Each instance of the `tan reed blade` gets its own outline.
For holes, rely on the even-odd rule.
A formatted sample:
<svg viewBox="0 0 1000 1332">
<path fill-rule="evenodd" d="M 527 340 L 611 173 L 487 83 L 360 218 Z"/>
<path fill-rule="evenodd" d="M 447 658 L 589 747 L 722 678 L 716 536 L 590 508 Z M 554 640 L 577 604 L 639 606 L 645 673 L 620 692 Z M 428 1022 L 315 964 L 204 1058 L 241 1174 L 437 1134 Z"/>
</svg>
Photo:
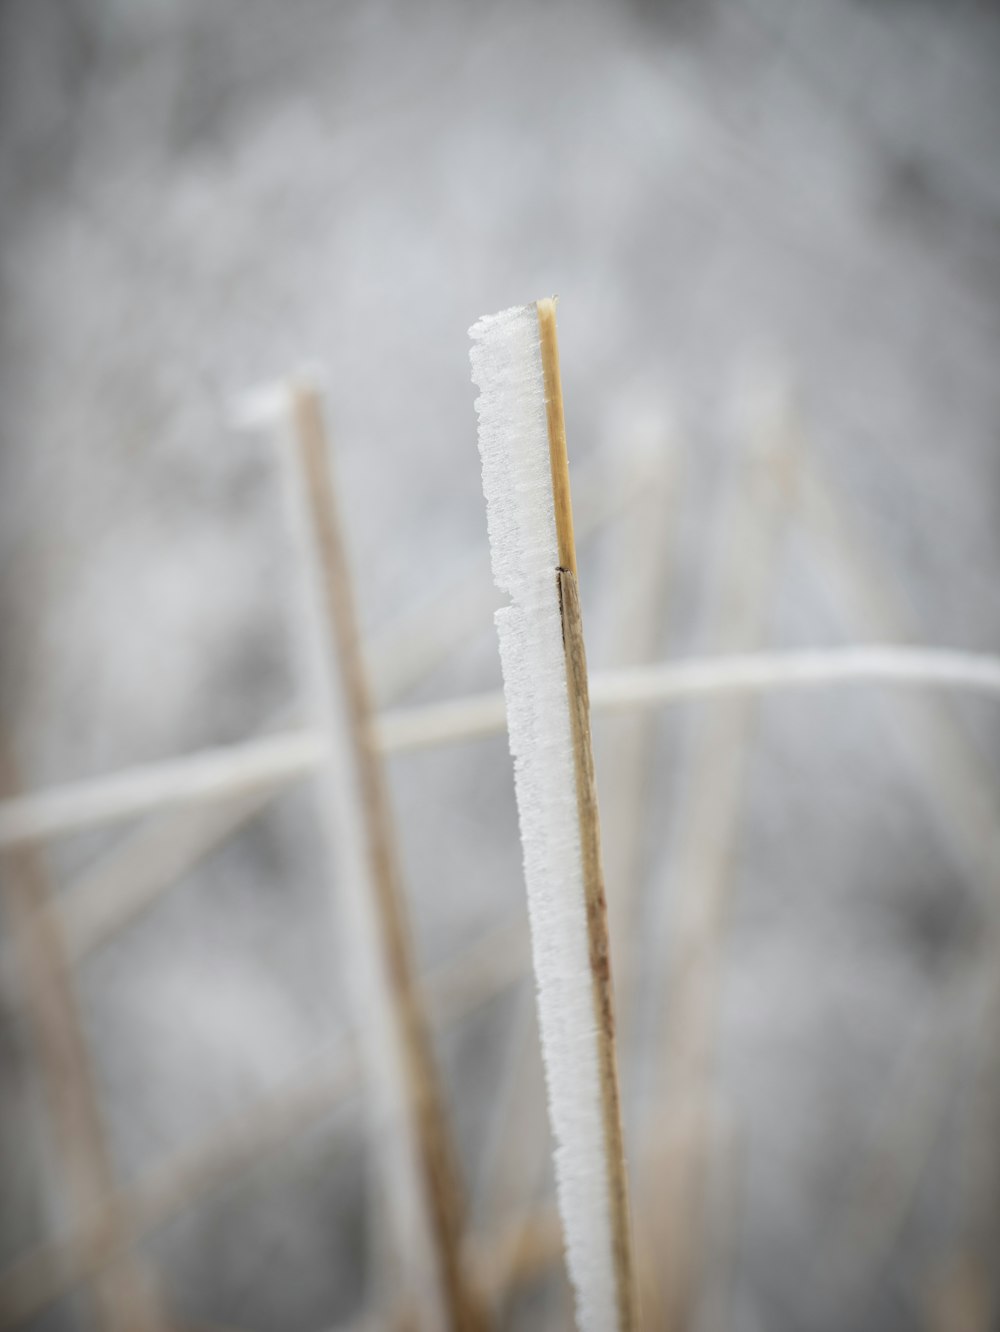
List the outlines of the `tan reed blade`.
<svg viewBox="0 0 1000 1332">
<path fill-rule="evenodd" d="M 656 1121 L 649 1124 L 649 1135 L 664 1139 L 664 1168 L 651 1180 L 646 1201 L 654 1242 L 660 1255 L 661 1324 L 672 1332 L 685 1332 L 695 1324 L 702 1295 L 706 1248 L 708 1181 L 712 1168 L 714 1115 L 712 1072 L 727 913 L 732 890 L 736 836 L 743 803 L 744 770 L 755 710 L 754 695 L 723 701 L 701 720 L 690 757 L 686 813 L 680 831 L 674 872 L 676 881 L 665 992 L 663 1050 Z M 715 645 L 723 650 L 758 649 L 765 635 L 767 608 L 797 475 L 797 451 L 786 402 L 762 395 L 756 418 L 746 423 L 752 434 L 738 468 L 719 530 L 725 563 L 714 597 Z"/>
<path fill-rule="evenodd" d="M 88 1269 L 94 1326 L 105 1332 L 166 1332 L 167 1325 L 149 1274 L 130 1250 L 133 1237 L 119 1219 L 114 1172 L 83 1032 L 60 921 L 50 906 L 52 895 L 41 848 L 30 845 L 6 849 L 0 862 L 0 873 L 37 1050 L 37 1058 L 43 1076 L 61 1172 L 59 1179 L 70 1225 L 96 1224 L 96 1240 Z M 0 736 L 0 795 L 12 797 L 20 790 L 14 758 L 6 736 Z M 27 1313 L 16 1305 L 0 1307 L 0 1327 L 15 1327 Z"/>
<path fill-rule="evenodd" d="M 304 486 L 310 542 L 317 556 L 325 635 L 337 666 L 349 752 L 346 768 L 356 785 L 357 812 L 360 820 L 380 958 L 378 969 L 388 988 L 387 998 L 402 1069 L 406 1106 L 429 1222 L 443 1314 L 454 1332 L 475 1332 L 486 1325 L 483 1307 L 470 1282 L 462 1256 L 464 1222 L 456 1160 L 433 1056 L 429 1027 L 411 956 L 391 816 L 375 731 L 375 720 L 361 649 L 347 559 L 338 521 L 321 396 L 316 386 L 299 381 L 292 388 L 293 448 Z"/>
<path fill-rule="evenodd" d="M 619 1329 L 624 1332 L 637 1328 L 639 1323 L 615 1039 L 614 1001 L 606 900 L 600 840 L 600 826 L 593 758 L 586 659 L 576 571 L 576 558 L 554 300 L 549 298 L 537 302 L 560 568 L 557 572 L 566 663 L 590 959 L 597 1035 Z"/>
</svg>

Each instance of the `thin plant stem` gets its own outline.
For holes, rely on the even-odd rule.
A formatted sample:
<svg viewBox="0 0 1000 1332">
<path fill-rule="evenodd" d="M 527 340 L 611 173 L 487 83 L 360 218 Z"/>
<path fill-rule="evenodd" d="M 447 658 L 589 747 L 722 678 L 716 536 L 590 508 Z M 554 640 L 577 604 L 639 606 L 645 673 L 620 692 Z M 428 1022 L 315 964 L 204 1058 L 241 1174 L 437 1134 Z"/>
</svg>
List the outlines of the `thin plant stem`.
<svg viewBox="0 0 1000 1332">
<path fill-rule="evenodd" d="M 432 1272 L 419 1272 L 419 1256 L 406 1277 L 419 1283 L 418 1307 L 437 1308 L 452 1332 L 473 1332 L 486 1324 L 481 1302 L 471 1283 L 462 1256 L 464 1221 L 456 1158 L 433 1055 L 429 1025 L 412 958 L 393 828 L 381 760 L 374 734 L 374 715 L 358 632 L 353 589 L 338 520 L 321 397 L 315 386 L 301 380 L 292 386 L 291 404 L 294 481 L 307 556 L 313 635 L 320 652 L 314 662 L 331 755 L 321 800 L 332 802 L 337 825 L 332 847 L 356 933 L 351 945 L 369 954 L 357 960 L 369 979 L 358 988 L 358 1002 L 374 1004 L 376 1022 L 384 1004 L 384 1029 L 363 1049 L 376 1082 L 382 1078 L 384 1128 L 404 1136 L 412 1150 L 417 1208 L 425 1219 Z M 410 1204 L 404 1202 L 396 1209 L 396 1244 L 401 1248 L 420 1240 L 407 1220 Z M 391 1206 L 397 1206 L 398 1182 L 387 1171 L 386 1188 Z M 398 1085 L 400 1121 L 393 1124 L 393 1087 Z"/>
<path fill-rule="evenodd" d="M 537 303 L 559 562 L 557 573 L 574 764 L 597 1050 L 619 1332 L 633 1332 L 639 1321 L 616 1048 L 614 1002 L 598 804 L 591 735 L 588 679 L 582 617 L 580 605 L 554 300 L 548 298 Z"/>
<path fill-rule="evenodd" d="M 661 1254 L 660 1323 L 669 1332 L 689 1332 L 695 1324 L 703 1274 L 707 1181 L 711 1158 L 711 1083 L 722 944 L 732 877 L 732 852 L 743 796 L 743 768 L 752 720 L 752 697 L 730 699 L 702 719 L 688 767 L 688 787 L 673 873 L 676 888 L 671 903 L 670 943 L 667 972 L 657 1115 L 649 1130 L 665 1137 L 665 1170 L 648 1184 L 647 1203 L 656 1251 Z M 715 596 L 716 640 L 723 650 L 756 647 L 763 636 L 766 606 L 795 473 L 786 421 L 771 420 L 757 424 L 763 435 L 750 441 L 750 451 L 739 471 L 727 515 L 721 524 L 724 564 Z"/>
<path fill-rule="evenodd" d="M 167 1325 L 150 1277 L 129 1249 L 131 1236 L 119 1213 L 113 1165 L 58 917 L 46 908 L 51 892 L 41 850 L 31 845 L 5 851 L 0 869 L 24 991 L 45 1088 L 58 1161 L 58 1181 L 70 1227 L 91 1224 L 107 1237 L 108 1264 L 91 1280 L 91 1314 L 100 1332 L 165 1332 Z M 18 790 L 18 780 L 12 751 L 6 737 L 0 737 L 0 791 L 9 797 Z M 2 1319 L 14 1318 L 18 1310 L 3 1305 Z"/>
<path fill-rule="evenodd" d="M 205 1195 L 255 1167 L 308 1130 L 359 1089 L 362 1073 L 357 1050 L 366 1038 L 349 1032 L 342 1042 L 317 1053 L 301 1071 L 274 1095 L 228 1120 L 200 1141 L 183 1149 L 147 1173 L 117 1198 L 123 1225 L 135 1243 Z M 82 1281 L 101 1270 L 113 1254 L 109 1233 L 96 1219 L 78 1224 L 62 1239 L 39 1248 L 11 1265 L 0 1277 L 0 1328 L 14 1327 L 38 1313 Z M 528 966 L 527 923 L 520 921 L 495 928 L 478 943 L 428 973 L 424 984 L 435 1026 L 448 1027 L 485 1005 L 525 976 Z"/>
<path fill-rule="evenodd" d="M 950 691 L 990 697 L 1000 694 L 1000 656 L 935 648 L 876 645 L 822 649 L 723 654 L 594 673 L 590 681 L 591 710 L 599 714 L 626 713 L 687 701 L 737 695 L 880 685 L 899 691 Z M 284 787 L 317 773 L 326 758 L 322 738 L 309 731 L 290 731 L 0 801 L 0 848 L 37 842 L 161 811 L 231 801 L 247 801 L 248 818 Z M 502 733 L 507 723 L 502 692 L 491 691 L 438 703 L 388 710 L 372 717 L 373 744 L 387 755 L 475 740 Z M 963 787 L 970 780 L 968 756 L 956 756 L 953 726 L 946 737 L 936 721 L 933 736 L 923 726 L 918 744 L 935 744 Z M 965 852 L 984 847 L 985 793 L 981 792 L 969 819 L 957 817 Z M 224 836 L 236 814 L 219 814 Z M 106 937 L 105 928 L 97 926 L 94 937 Z"/>
</svg>

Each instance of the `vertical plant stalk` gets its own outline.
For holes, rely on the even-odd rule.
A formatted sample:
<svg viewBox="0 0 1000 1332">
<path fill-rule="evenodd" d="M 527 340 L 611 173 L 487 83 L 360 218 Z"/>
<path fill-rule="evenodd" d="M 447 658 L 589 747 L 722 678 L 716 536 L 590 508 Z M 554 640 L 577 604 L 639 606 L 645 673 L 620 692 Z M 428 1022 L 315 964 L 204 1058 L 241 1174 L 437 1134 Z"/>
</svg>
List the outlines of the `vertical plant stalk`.
<svg viewBox="0 0 1000 1332">
<path fill-rule="evenodd" d="M 64 890 L 57 906 L 70 959 L 77 963 L 90 951 L 146 910 L 192 867 L 264 809 L 276 792 L 263 789 L 202 805 L 192 804 L 154 814 Z M 403 612 L 400 619 L 367 645 L 366 662 L 373 695 L 385 704 L 421 680 L 480 629 L 488 577 L 488 563 L 483 570 L 475 563 L 458 571 L 424 603 Z M 586 470 L 577 485 L 577 529 L 586 536 L 612 522 L 632 503 L 641 480 L 636 475 L 622 477 L 603 462 Z M 5 991 L 15 967 L 5 940 L 0 940 L 0 992 Z M 279 395 L 260 418 L 270 422 L 285 399 Z M 281 712 L 262 729 L 271 731 L 287 722 Z"/>
<path fill-rule="evenodd" d="M 676 534 L 682 481 L 681 456 L 675 439 L 667 432 L 655 438 L 655 455 L 647 444 L 642 471 L 645 483 L 622 527 L 621 542 L 611 569 L 610 586 L 615 589 L 615 613 L 611 628 L 615 666 L 628 667 L 657 661 L 669 618 Z M 597 739 L 597 767 L 614 773 L 614 782 L 601 793 L 605 872 L 610 888 L 610 913 L 618 998 L 619 1051 L 628 1046 L 638 978 L 632 965 L 639 900 L 645 877 L 644 835 L 647 829 L 651 768 L 657 730 L 649 715 L 618 716 Z"/>
<path fill-rule="evenodd" d="M 679 457 L 671 435 L 658 431 L 630 443 L 626 459 L 617 458 L 618 470 L 629 477 L 630 502 L 615 526 L 617 556 L 612 570 L 616 604 L 612 636 L 618 665 L 654 660 L 665 623 L 674 524 L 669 520 L 677 499 Z M 513 1025 L 509 1065 L 503 1077 L 504 1092 L 495 1110 L 496 1122 L 477 1187 L 478 1215 L 499 1228 L 502 1240 L 494 1260 L 492 1288 L 501 1303 L 516 1283 L 512 1280 L 524 1240 L 536 1220 L 536 1195 L 550 1151 L 548 1125 L 538 1118 L 546 1114 L 544 1080 L 533 1015 L 526 1003 L 520 1006 Z M 635 903 L 641 882 L 643 816 L 654 730 L 645 716 L 615 717 L 604 737 L 602 764 L 600 744 L 596 745 L 595 766 L 613 774 L 613 783 L 601 793 L 602 857 L 609 891 L 609 926 L 613 948 L 616 1007 L 616 1043 L 620 1059 L 636 977 L 631 965 Z M 639 1272 L 640 1302 L 650 1326 L 655 1326 L 647 1301 L 653 1289 L 652 1273 L 644 1271 L 637 1234 L 635 1262 Z M 574 513 L 576 532 L 582 531 L 578 504 Z"/>
<path fill-rule="evenodd" d="M 637 1062 L 629 1059 L 629 1051 L 636 1053 L 636 1007 L 642 976 L 642 959 L 637 951 L 636 924 L 641 891 L 645 886 L 644 834 L 648 824 L 651 766 L 657 730 L 650 717 L 639 715 L 605 720 L 605 731 L 598 737 L 596 766 L 610 778 L 602 791 L 603 856 L 607 881 L 617 1005 L 617 1042 L 619 1057 L 635 1073 Z M 680 455 L 670 431 L 657 431 L 655 436 L 646 435 L 641 453 L 644 482 L 621 530 L 620 542 L 610 572 L 610 587 L 614 589 L 614 614 L 610 633 L 617 664 L 628 665 L 656 660 L 668 618 L 680 481 Z M 638 1225 L 634 1234 L 635 1262 L 641 1307 L 647 1326 L 657 1328 L 659 1255 L 650 1254 L 649 1235 Z M 628 1127 L 638 1127 L 635 1113 Z"/>
<path fill-rule="evenodd" d="M 479 436 L 495 580 L 512 599 L 497 615 L 525 868 L 550 1116 L 556 1147 L 556 1182 L 578 1319 L 587 1332 L 633 1332 L 638 1320 L 616 1057 L 610 952 L 591 739 L 585 653 L 580 611 L 554 301 L 546 300 L 481 320 L 473 329 L 473 379 L 479 387 Z"/>
<path fill-rule="evenodd" d="M 94 1325 L 108 1332 L 163 1332 L 166 1324 L 148 1274 L 130 1250 L 131 1237 L 119 1222 L 114 1174 L 74 989 L 70 962 L 58 916 L 50 907 L 51 894 L 42 851 L 38 846 L 27 845 L 8 849 L 0 859 L 0 872 L 23 985 L 54 1130 L 69 1225 L 75 1227 L 100 1219 L 91 1268 Z M 20 790 L 13 756 L 6 737 L 0 735 L 0 796 L 13 797 Z M 0 1310 L 0 1323 L 8 1323 L 8 1310 Z"/>
<path fill-rule="evenodd" d="M 601 850 L 600 825 L 590 719 L 589 691 L 582 617 L 578 591 L 576 554 L 554 298 L 537 301 L 559 563 L 558 579 L 573 750 L 588 937 L 601 1090 L 619 1327 L 628 1330 L 638 1326 L 637 1289 L 633 1265 L 629 1201 L 615 1035 L 615 1016 L 607 906 Z"/>
<path fill-rule="evenodd" d="M 412 960 L 391 817 L 356 618 L 353 590 L 338 520 L 321 396 L 316 387 L 303 381 L 292 385 L 293 462 L 312 571 L 313 616 L 327 670 L 320 684 L 334 759 L 325 796 L 337 803 L 335 849 L 342 874 L 342 891 L 351 901 L 356 932 L 348 946 L 374 955 L 356 960 L 369 976 L 355 997 L 375 1010 L 360 1013 L 369 1033 L 363 1041 L 371 1078 L 382 1086 L 382 1121 L 407 1139 L 408 1151 L 398 1154 L 397 1165 L 415 1169 L 417 1204 L 427 1227 L 435 1290 L 417 1303 L 437 1312 L 424 1313 L 425 1322 L 440 1317 L 455 1332 L 475 1332 L 485 1325 L 481 1305 L 468 1280 L 462 1255 L 463 1215 L 456 1158 L 435 1066 L 429 1027 Z M 396 1218 L 398 1244 L 412 1246 L 418 1239 L 409 1228 L 422 1219 L 406 1204 Z M 392 1166 L 385 1160 L 390 1207 L 400 1182 L 392 1177 Z M 391 1146 L 383 1141 L 376 1148 L 384 1156 Z"/>
<path fill-rule="evenodd" d="M 664 1011 L 663 1051 L 656 1119 L 649 1132 L 663 1140 L 663 1168 L 651 1179 L 647 1202 L 653 1240 L 660 1255 L 660 1323 L 671 1332 L 687 1332 L 696 1325 L 704 1270 L 708 1223 L 708 1179 L 712 1164 L 712 1081 L 718 999 L 738 821 L 742 807 L 745 762 L 757 701 L 749 695 L 715 702 L 699 728 L 690 758 L 687 799 L 675 861 L 676 894 L 673 901 Z M 786 401 L 769 401 L 757 409 L 764 414 L 751 424 L 753 433 L 720 527 L 725 562 L 715 594 L 715 640 L 727 651 L 756 649 L 764 639 L 766 610 L 797 474 L 795 441 Z M 644 1156 L 658 1154 L 647 1141 Z"/>
<path fill-rule="evenodd" d="M 991 769 L 984 763 L 945 704 L 931 695 L 898 691 L 890 697 L 895 733 L 909 763 L 920 777 L 933 782 L 933 798 L 928 807 L 960 859 L 994 921 L 1000 898 L 996 892 L 1000 877 L 1000 843 L 995 835 L 1000 810 Z M 904 643 L 913 641 L 915 627 L 901 600 L 892 573 L 877 549 L 872 548 L 852 518 L 849 500 L 822 469 L 813 450 L 801 478 L 802 509 L 811 540 L 816 541 L 841 612 L 857 632 L 881 641 Z"/>
<path fill-rule="evenodd" d="M 837 1227 L 834 1249 L 839 1280 L 851 1290 L 862 1289 L 891 1251 L 908 1217 L 946 1114 L 962 1048 L 939 996 L 928 1011 L 918 1011 L 912 1022 L 915 1057 L 896 1061 L 883 1094 L 885 1113 L 876 1120 L 849 1196 L 853 1200 Z M 906 761 L 934 798 L 928 804 L 988 914 L 984 949 L 996 949 L 1000 847 L 996 834 L 1000 810 L 993 776 L 943 701 L 917 693 L 911 698 L 900 692 L 887 700 Z M 851 519 L 849 503 L 811 450 L 802 470 L 803 513 L 810 536 L 817 544 L 843 616 L 864 635 L 902 644 L 913 639 L 913 626 L 888 568 Z M 996 1086 L 994 1069 L 991 1107 L 970 1096 L 969 1118 L 960 1137 L 968 1157 L 961 1166 L 955 1204 L 958 1215 L 976 1199 L 959 1236 L 960 1248 L 933 1284 L 928 1297 L 939 1305 L 928 1316 L 929 1327 L 988 1327 L 998 1299 L 996 1283 L 990 1279 L 988 1223 L 998 1167 L 992 1148 Z M 992 1028 L 1000 1018 L 1000 997 L 991 976 Z M 987 1039 L 982 1057 L 988 1069 L 994 1047 Z M 882 1187 L 873 1195 L 870 1179 L 877 1179 Z M 974 1122 L 977 1108 L 985 1122 Z"/>
<path fill-rule="evenodd" d="M 591 737 L 586 658 L 576 576 L 569 569 L 560 569 L 558 575 L 565 650 L 585 891 L 590 962 L 595 1015 L 612 1230 L 619 1325 L 624 1330 L 637 1328 L 636 1286 L 633 1270 L 629 1200 L 615 1040 L 615 1017 L 606 898 L 601 853 L 599 816 Z"/>
</svg>

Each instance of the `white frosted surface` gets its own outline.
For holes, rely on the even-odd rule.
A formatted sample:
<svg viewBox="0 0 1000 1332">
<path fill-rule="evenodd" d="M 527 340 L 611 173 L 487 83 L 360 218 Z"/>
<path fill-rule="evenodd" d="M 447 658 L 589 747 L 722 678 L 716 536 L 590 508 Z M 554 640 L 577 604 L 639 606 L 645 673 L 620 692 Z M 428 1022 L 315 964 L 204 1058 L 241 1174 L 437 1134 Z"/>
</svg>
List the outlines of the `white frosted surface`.
<svg viewBox="0 0 1000 1332">
<path fill-rule="evenodd" d="M 494 578 L 512 602 L 496 614 L 522 843 L 550 1118 L 556 1145 L 556 1183 L 579 1326 L 589 1332 L 605 1332 L 616 1325 L 616 1304 L 593 995 L 590 973 L 572 744 L 556 573 L 557 553 L 537 315 L 532 304 L 482 319 L 471 329 L 473 380 L 481 392 L 476 404 Z"/>
</svg>

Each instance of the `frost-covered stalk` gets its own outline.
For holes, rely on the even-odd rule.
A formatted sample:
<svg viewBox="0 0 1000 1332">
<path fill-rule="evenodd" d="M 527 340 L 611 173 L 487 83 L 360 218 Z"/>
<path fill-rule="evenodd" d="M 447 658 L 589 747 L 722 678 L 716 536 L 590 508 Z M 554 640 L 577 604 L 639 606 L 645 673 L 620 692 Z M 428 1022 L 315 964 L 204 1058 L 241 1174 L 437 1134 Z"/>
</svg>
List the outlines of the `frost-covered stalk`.
<svg viewBox="0 0 1000 1332">
<path fill-rule="evenodd" d="M 473 380 L 481 392 L 476 404 L 494 578 L 512 601 L 496 615 L 523 850 L 550 1118 L 556 1145 L 556 1185 L 578 1321 L 586 1332 L 635 1329 L 637 1316 L 615 1050 L 610 960 L 590 734 L 586 668 L 579 604 L 553 301 L 547 300 L 484 318 L 471 328 Z"/>
<path fill-rule="evenodd" d="M 344 954 L 361 1031 L 361 1050 L 371 1096 L 368 1118 L 387 1201 L 397 1260 L 403 1269 L 404 1325 L 425 1331 L 480 1332 L 485 1320 L 465 1272 L 462 1254 L 463 1220 L 456 1160 L 432 1052 L 429 1028 L 412 961 L 391 819 L 356 620 L 353 593 L 336 512 L 321 397 L 316 387 L 302 380 L 291 387 L 291 432 L 285 470 L 303 574 L 300 614 L 305 663 L 311 672 L 313 696 L 328 749 L 320 786 L 321 815 L 345 908 Z"/>
</svg>

